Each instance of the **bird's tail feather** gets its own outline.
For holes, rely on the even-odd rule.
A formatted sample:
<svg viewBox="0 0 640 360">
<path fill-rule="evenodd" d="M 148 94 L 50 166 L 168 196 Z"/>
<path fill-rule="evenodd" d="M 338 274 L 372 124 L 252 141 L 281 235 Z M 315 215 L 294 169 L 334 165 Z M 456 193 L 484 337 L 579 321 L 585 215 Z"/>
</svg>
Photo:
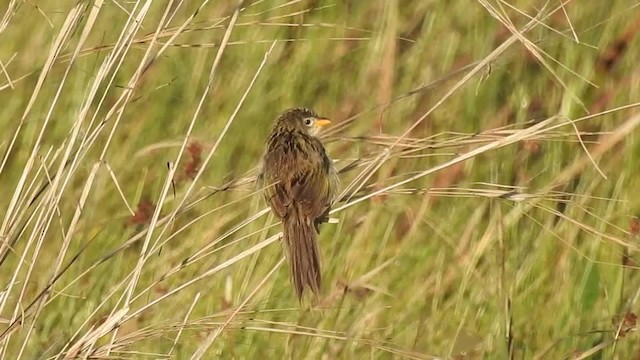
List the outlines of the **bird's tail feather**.
<svg viewBox="0 0 640 360">
<path fill-rule="evenodd" d="M 294 211 L 284 218 L 283 237 L 288 259 L 290 264 L 291 273 L 293 282 L 298 298 L 301 299 L 305 287 L 309 287 L 313 293 L 318 294 L 321 287 L 320 255 L 317 240 L 317 234 L 313 221 L 302 214 L 298 211 Z"/>
</svg>

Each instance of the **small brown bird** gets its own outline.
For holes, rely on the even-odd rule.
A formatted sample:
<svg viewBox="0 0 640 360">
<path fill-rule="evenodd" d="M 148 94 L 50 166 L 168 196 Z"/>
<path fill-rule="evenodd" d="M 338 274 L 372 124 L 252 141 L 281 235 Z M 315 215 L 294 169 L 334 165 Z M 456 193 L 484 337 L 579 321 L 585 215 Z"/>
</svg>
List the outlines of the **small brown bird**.
<svg viewBox="0 0 640 360">
<path fill-rule="evenodd" d="M 305 287 L 309 287 L 317 295 L 321 287 L 320 255 L 317 242 L 320 224 L 328 220 L 328 214 L 336 195 L 339 183 L 338 175 L 321 142 L 317 137 L 320 128 L 331 123 L 328 119 L 319 116 L 312 110 L 304 108 L 288 109 L 278 117 L 268 139 L 262 162 L 262 169 L 259 180 L 265 190 L 265 198 L 274 213 L 283 222 L 283 239 L 291 269 L 292 279 L 298 298 L 301 299 Z"/>
</svg>

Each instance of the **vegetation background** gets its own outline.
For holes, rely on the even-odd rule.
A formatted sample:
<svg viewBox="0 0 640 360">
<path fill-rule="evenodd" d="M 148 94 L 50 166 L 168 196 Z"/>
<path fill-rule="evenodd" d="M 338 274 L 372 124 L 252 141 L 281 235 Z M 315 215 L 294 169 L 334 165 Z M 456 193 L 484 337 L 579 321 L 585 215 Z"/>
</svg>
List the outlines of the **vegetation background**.
<svg viewBox="0 0 640 360">
<path fill-rule="evenodd" d="M 278 358 L 631 359 L 640 357 L 636 320 L 640 290 L 639 255 L 640 124 L 639 3 L 633 0 L 609 1 L 466 0 L 420 1 L 249 0 L 244 1 L 5 0 L 0 3 L 0 351 L 1 359 L 99 358 L 129 359 L 188 358 Z M 339 221 L 324 226 L 320 240 L 323 257 L 324 291 L 318 299 L 296 300 L 278 237 L 279 228 L 253 183 L 266 136 L 277 113 L 294 106 L 308 106 L 335 121 L 324 140 L 341 173 L 343 196 L 332 215 Z"/>
</svg>

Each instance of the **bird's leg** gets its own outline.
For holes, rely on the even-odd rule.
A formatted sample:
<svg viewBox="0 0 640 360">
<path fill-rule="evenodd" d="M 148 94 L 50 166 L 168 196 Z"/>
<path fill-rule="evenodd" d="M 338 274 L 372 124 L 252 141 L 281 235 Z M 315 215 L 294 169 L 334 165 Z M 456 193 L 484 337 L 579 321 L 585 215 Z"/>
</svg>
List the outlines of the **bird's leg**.
<svg viewBox="0 0 640 360">
<path fill-rule="evenodd" d="M 320 224 L 329 222 L 329 214 L 330 208 L 327 208 L 323 214 L 319 217 L 314 220 L 314 225 L 317 233 L 319 234 L 320 231 L 319 230 Z"/>
</svg>

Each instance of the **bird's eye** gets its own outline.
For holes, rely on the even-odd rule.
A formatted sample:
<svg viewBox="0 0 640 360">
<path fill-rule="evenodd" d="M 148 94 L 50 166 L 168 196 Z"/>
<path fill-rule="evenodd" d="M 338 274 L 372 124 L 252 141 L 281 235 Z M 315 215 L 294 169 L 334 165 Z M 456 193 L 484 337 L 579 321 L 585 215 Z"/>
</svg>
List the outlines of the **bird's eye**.
<svg viewBox="0 0 640 360">
<path fill-rule="evenodd" d="M 304 124 L 307 126 L 311 126 L 313 123 L 313 119 L 309 118 L 305 118 L 307 119 L 304 119 Z"/>
</svg>

